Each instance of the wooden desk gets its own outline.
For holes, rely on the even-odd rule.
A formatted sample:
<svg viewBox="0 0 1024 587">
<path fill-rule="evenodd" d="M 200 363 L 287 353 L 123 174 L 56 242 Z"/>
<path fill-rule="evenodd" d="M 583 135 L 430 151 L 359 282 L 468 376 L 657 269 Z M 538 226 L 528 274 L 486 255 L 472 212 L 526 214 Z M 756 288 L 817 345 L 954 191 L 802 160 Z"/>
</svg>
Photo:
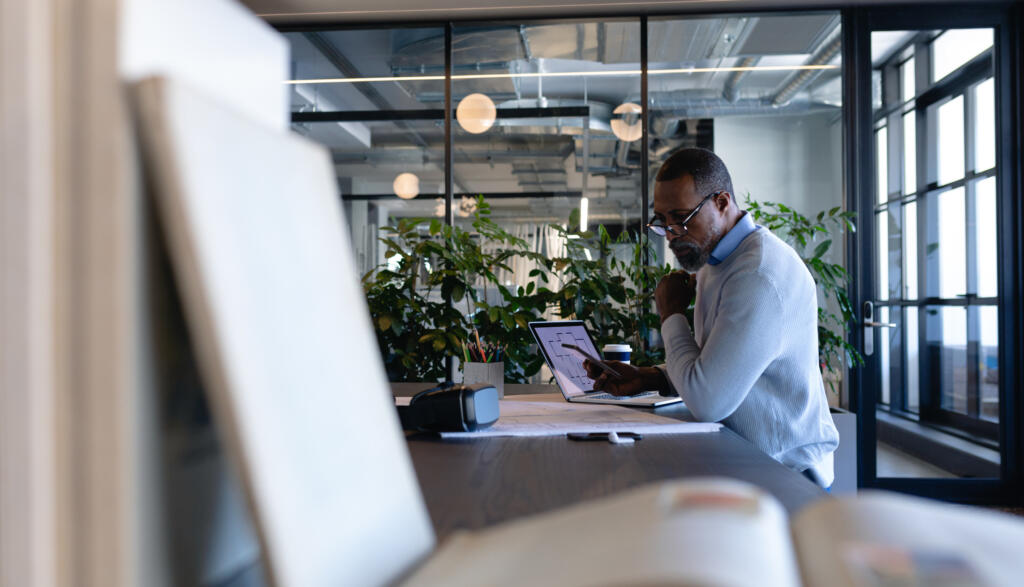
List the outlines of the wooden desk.
<svg viewBox="0 0 1024 587">
<path fill-rule="evenodd" d="M 407 439 L 416 473 L 439 540 L 443 540 L 456 529 L 476 529 L 523 516 L 538 513 L 656 481 L 689 477 L 714 475 L 742 479 L 759 486 L 775 496 L 791 512 L 828 494 L 804 477 L 772 459 L 730 430 L 724 428 L 721 432 L 705 434 L 649 435 L 634 445 L 623 446 L 597 442 L 572 442 L 563 437 L 499 438 L 444 440 L 433 434 L 412 434 Z M 687 410 L 677 405 L 657 409 L 657 414 L 687 420 Z M 421 384 L 397 384 L 393 389 L 399 396 L 423 388 Z M 565 401 L 552 395 L 531 396 L 531 400 Z M 514 395 L 519 389 L 506 384 L 506 395 Z M 537 386 L 523 386 L 536 392 Z"/>
</svg>

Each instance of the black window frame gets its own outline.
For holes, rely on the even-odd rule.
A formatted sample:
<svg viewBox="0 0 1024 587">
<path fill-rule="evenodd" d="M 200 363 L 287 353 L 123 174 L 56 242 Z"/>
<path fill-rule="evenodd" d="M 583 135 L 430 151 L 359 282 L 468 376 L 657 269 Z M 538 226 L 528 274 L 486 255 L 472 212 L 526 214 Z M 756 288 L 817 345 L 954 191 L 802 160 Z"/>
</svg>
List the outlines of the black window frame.
<svg viewBox="0 0 1024 587">
<path fill-rule="evenodd" d="M 860 279 L 851 286 L 851 300 L 858 309 L 877 297 L 872 255 L 875 232 L 873 225 L 877 180 L 874 174 L 875 149 L 871 86 L 872 70 L 870 34 L 879 30 L 936 30 L 992 27 L 995 32 L 994 64 L 997 117 L 997 166 L 1002 172 L 997 190 L 998 230 L 1003 237 L 999 244 L 999 331 L 1000 397 L 998 433 L 1000 460 L 997 477 L 941 479 L 931 478 L 878 478 L 875 445 L 879 437 L 878 401 L 871 370 L 851 370 L 850 409 L 858 413 L 858 470 L 860 486 L 893 490 L 966 503 L 1022 503 L 1024 483 L 1024 440 L 1020 424 L 1024 419 L 1024 403 L 1020 399 L 1021 350 L 1024 337 L 1024 322 L 1018 309 L 1024 274 L 1020 228 L 1024 223 L 1020 162 L 1024 147 L 1021 129 L 1024 112 L 1021 66 L 1024 62 L 1024 47 L 1021 37 L 1024 9 L 1017 4 L 947 4 L 936 10 L 922 11 L 919 7 L 905 6 L 844 9 L 844 62 L 846 69 L 844 100 L 848 134 L 846 146 L 847 208 L 859 211 L 859 236 L 849 238 L 848 265 Z M 864 349 L 866 328 L 856 328 L 851 332 L 850 343 Z M 931 67 L 916 62 L 916 71 L 930 73 Z M 926 151 L 918 144 L 919 158 Z"/>
</svg>

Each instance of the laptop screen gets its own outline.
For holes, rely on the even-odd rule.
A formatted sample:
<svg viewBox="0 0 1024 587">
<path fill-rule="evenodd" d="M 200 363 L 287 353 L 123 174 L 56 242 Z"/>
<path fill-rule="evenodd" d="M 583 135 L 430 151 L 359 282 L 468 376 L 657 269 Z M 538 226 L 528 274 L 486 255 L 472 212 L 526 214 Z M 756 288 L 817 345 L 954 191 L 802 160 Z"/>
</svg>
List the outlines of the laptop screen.
<svg viewBox="0 0 1024 587">
<path fill-rule="evenodd" d="M 574 344 L 595 357 L 601 357 L 582 321 L 563 321 L 559 322 L 535 322 L 528 324 L 539 345 L 547 363 L 565 397 L 568 398 L 582 395 L 593 390 L 593 380 L 588 377 L 583 366 L 584 357 L 575 350 L 563 347 L 563 343 Z"/>
</svg>

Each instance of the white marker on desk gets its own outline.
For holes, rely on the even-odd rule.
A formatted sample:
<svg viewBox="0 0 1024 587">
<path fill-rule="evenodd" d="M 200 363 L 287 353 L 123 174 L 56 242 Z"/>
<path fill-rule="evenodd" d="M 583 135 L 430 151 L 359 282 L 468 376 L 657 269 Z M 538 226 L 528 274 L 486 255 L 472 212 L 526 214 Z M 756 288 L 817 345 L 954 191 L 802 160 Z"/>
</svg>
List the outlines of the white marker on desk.
<svg viewBox="0 0 1024 587">
<path fill-rule="evenodd" d="M 624 431 L 620 432 L 570 432 L 566 434 L 568 439 L 578 441 L 595 441 L 606 440 L 611 443 L 618 444 L 629 444 L 634 442 L 643 438 L 642 435 L 635 432 Z"/>
<path fill-rule="evenodd" d="M 634 438 L 628 437 L 620 437 L 616 431 L 612 431 L 608 433 L 608 441 L 613 444 L 631 444 L 635 442 Z"/>
</svg>

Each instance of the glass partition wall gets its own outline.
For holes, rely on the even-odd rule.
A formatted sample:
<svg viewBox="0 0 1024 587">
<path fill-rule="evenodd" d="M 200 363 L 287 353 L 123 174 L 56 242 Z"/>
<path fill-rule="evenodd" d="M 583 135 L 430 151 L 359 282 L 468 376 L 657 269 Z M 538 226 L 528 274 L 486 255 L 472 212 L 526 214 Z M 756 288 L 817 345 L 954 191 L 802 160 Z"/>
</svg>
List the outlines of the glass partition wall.
<svg viewBox="0 0 1024 587">
<path fill-rule="evenodd" d="M 738 204 L 746 209 L 748 199 L 780 212 L 791 210 L 811 219 L 844 206 L 842 159 L 843 154 L 841 25 L 839 13 L 823 12 L 810 14 L 732 15 L 727 17 L 650 19 L 649 26 L 649 101 L 651 121 L 649 135 L 651 186 L 660 164 L 678 147 L 695 146 L 714 150 L 729 167 Z M 829 239 L 835 244 L 824 251 L 822 259 L 831 263 L 844 264 L 843 234 L 838 231 L 801 252 L 809 255 L 819 243 Z M 826 379 L 833 379 L 829 390 L 841 388 L 841 364 L 833 371 L 826 371 Z M 831 313 L 840 314 L 835 302 L 823 296 L 821 301 Z M 788 226 L 772 224 L 783 239 Z"/>
<path fill-rule="evenodd" d="M 400 238 L 399 223 L 416 218 L 436 219 L 468 233 L 484 255 L 501 247 L 477 230 L 482 196 L 488 221 L 533 254 L 593 270 L 603 257 L 633 268 L 675 263 L 657 236 L 639 257 L 634 256 L 651 214 L 653 179 L 661 162 L 678 147 L 698 146 L 715 150 L 731 169 L 738 198 L 782 203 L 808 216 L 842 205 L 840 17 L 836 11 L 815 13 L 664 18 L 462 23 L 444 25 L 287 32 L 292 48 L 292 105 L 294 130 L 330 147 L 359 263 L 364 274 L 383 267 L 408 276 L 425 295 L 423 302 L 449 303 L 464 316 L 478 313 L 484 322 L 518 318 L 502 291 L 523 295 L 544 286 L 558 293 L 565 287 L 589 288 L 549 267 L 551 281 L 540 281 L 544 262 L 518 255 L 493 268 L 493 279 L 470 279 L 478 304 L 470 304 L 458 286 L 429 288 L 429 273 L 442 270 L 444 259 L 425 257 L 413 270 L 380 238 Z M 602 320 L 630 322 L 623 314 L 651 314 L 652 283 L 639 283 L 622 268 L 621 280 L 636 293 L 638 303 L 611 300 Z M 546 318 L 583 317 L 599 325 L 600 299 L 577 295 L 576 307 L 549 300 L 546 310 L 532 314 Z M 398 368 L 389 373 L 394 381 L 456 374 L 459 356 L 447 369 Z M 618 331 L 622 337 L 632 325 L 643 332 L 640 346 L 659 347 L 656 329 L 648 329 L 641 316 Z M 393 347 L 412 343 L 390 329 L 382 350 L 390 364 L 402 359 Z M 444 237 L 426 221 L 403 236 Z M 445 122 L 446 91 L 453 111 Z M 606 244 L 586 233 L 607 233 Z M 605 265 L 607 280 L 621 277 Z M 449 196 L 453 218 L 444 217 Z M 842 245 L 829 254 L 842 259 Z M 542 370 L 532 380 L 547 380 Z M 417 337 L 432 342 L 427 332 Z"/>
<path fill-rule="evenodd" d="M 420 95 L 444 96 L 444 27 L 417 28 L 309 31 L 286 33 L 292 56 L 291 102 L 293 130 L 329 148 L 337 171 L 338 191 L 344 202 L 360 270 L 364 273 L 386 261 L 377 230 L 399 216 L 433 216 L 437 198 L 445 198 L 443 103 L 419 100 Z M 416 50 L 396 56 L 395 47 L 416 46 Z M 443 42 L 424 46 L 421 39 L 439 39 Z"/>
<path fill-rule="evenodd" d="M 504 230 L 528 243 L 531 250 L 550 260 L 565 259 L 584 272 L 606 269 L 607 275 L 623 273 L 592 264 L 603 256 L 629 257 L 629 245 L 611 243 L 605 247 L 591 239 L 568 240 L 603 226 L 612 237 L 639 233 L 642 219 L 642 190 L 637 161 L 628 161 L 626 155 L 632 146 L 640 144 L 641 22 L 636 18 L 620 20 L 507 23 L 461 23 L 453 26 L 452 101 L 457 106 L 452 141 L 456 158 L 453 167 L 457 207 L 456 224 L 469 226 L 473 195 L 482 195 L 490 205 L 491 218 Z M 571 267 L 547 272 L 551 281 L 540 281 L 536 272 L 544 269 L 534 260 L 516 256 L 482 292 L 484 304 L 503 303 L 500 288 L 547 287 L 555 292 L 576 286 L 573 304 L 564 297 L 536 314 L 547 319 L 580 318 L 588 322 L 600 344 L 630 333 L 607 333 L 615 316 L 630 312 L 631 299 L 609 302 L 606 315 L 597 309 L 598 273 L 581 280 L 568 277 Z M 471 111 L 492 107 L 496 118 L 472 119 Z M 550 373 L 542 366 L 534 380 L 549 381 Z M 638 337 L 633 346 L 648 344 Z"/>
</svg>

